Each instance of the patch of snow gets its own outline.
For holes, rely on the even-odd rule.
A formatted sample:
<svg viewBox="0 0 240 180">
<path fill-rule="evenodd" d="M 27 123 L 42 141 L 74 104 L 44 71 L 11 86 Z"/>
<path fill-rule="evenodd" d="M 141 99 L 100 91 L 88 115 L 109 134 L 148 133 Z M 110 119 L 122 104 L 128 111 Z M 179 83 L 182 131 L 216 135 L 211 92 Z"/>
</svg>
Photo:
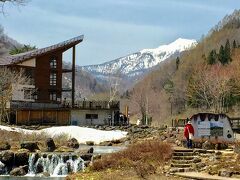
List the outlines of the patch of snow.
<svg viewBox="0 0 240 180">
<path fill-rule="evenodd" d="M 0 125 L 0 130 L 3 130 L 28 134 L 36 133 L 38 134 L 45 133 L 49 135 L 49 136 L 53 138 L 57 136 L 65 134 L 69 136 L 71 138 L 75 138 L 77 139 L 79 143 L 86 143 L 86 141 L 92 141 L 96 144 L 98 144 L 105 141 L 108 141 L 120 139 L 126 137 L 127 133 L 127 132 L 117 130 L 115 131 L 107 131 L 99 130 L 91 128 L 88 128 L 76 126 L 64 126 L 47 128 L 40 130 L 29 130 L 20 128 L 16 128 L 5 126 Z"/>
</svg>

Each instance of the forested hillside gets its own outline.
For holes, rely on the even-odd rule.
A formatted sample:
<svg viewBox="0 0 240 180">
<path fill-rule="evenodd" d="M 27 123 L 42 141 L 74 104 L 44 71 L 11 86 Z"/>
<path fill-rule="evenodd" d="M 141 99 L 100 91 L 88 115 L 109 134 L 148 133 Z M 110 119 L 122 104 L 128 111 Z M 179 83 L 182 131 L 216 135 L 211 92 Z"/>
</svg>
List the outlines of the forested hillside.
<svg viewBox="0 0 240 180">
<path fill-rule="evenodd" d="M 196 112 L 202 111 L 204 112 L 208 111 L 220 113 L 227 113 L 232 116 L 236 116 L 238 112 L 233 110 L 238 108 L 239 100 L 239 82 L 238 78 L 239 68 L 240 67 L 238 63 L 240 55 L 239 45 L 240 41 L 240 11 L 234 11 L 234 13 L 224 18 L 219 24 L 209 31 L 208 35 L 202 38 L 196 48 L 186 52 L 178 59 L 173 59 L 164 63 L 158 70 L 154 71 L 147 76 L 132 89 L 126 92 L 124 95 L 125 102 L 130 103 L 131 114 L 136 118 L 141 118 L 146 115 L 153 118 L 153 125 L 168 123 L 173 118 L 185 118 Z"/>
</svg>

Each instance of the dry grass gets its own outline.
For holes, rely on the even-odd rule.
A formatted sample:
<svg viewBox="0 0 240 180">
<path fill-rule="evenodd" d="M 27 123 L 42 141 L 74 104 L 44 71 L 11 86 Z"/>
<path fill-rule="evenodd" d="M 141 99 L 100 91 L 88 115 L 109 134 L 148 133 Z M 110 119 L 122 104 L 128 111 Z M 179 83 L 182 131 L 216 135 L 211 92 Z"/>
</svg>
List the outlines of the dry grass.
<svg viewBox="0 0 240 180">
<path fill-rule="evenodd" d="M 18 149 L 21 143 L 25 141 L 31 141 L 38 142 L 39 145 L 41 149 L 41 147 L 45 147 L 45 141 L 50 137 L 48 134 L 44 133 L 33 133 L 29 134 L 16 132 L 12 132 L 3 130 L 0 130 L 0 142 L 8 142 L 12 147 L 12 149 Z M 67 144 L 67 139 L 68 141 L 69 137 L 67 134 L 61 134 L 63 135 L 53 137 L 53 139 L 56 145 L 59 146 L 63 146 Z"/>
<path fill-rule="evenodd" d="M 166 143 L 164 143 L 158 140 L 150 140 L 148 141 L 143 141 L 143 142 L 132 145 L 125 150 L 120 152 L 109 155 L 104 156 L 102 159 L 98 160 L 95 161 L 91 167 L 91 170 L 96 171 L 100 171 L 108 169 L 120 169 L 133 168 L 138 175 L 139 176 L 143 178 L 148 175 L 156 173 L 157 167 L 162 165 L 171 158 L 172 154 L 172 150 L 170 145 Z"/>
</svg>

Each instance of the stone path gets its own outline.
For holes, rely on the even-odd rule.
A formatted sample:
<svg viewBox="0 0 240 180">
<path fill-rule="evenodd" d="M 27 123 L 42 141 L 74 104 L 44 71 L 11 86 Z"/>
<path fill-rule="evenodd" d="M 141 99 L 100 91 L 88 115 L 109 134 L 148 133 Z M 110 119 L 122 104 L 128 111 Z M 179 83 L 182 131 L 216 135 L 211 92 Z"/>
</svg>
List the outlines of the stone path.
<svg viewBox="0 0 240 180">
<path fill-rule="evenodd" d="M 240 178 L 231 178 L 227 177 L 213 176 L 206 173 L 190 172 L 177 172 L 179 173 L 174 173 L 174 175 L 181 177 L 193 179 L 206 180 L 240 180 Z"/>
<path fill-rule="evenodd" d="M 198 163 L 194 160 L 196 160 L 196 157 L 195 157 L 192 149 L 178 148 L 174 148 L 174 150 L 171 165 L 170 173 L 181 172 L 190 172 L 194 170 L 192 167 L 193 163 Z"/>
<path fill-rule="evenodd" d="M 200 153 L 205 150 L 197 149 L 196 149 L 193 151 L 192 149 L 188 149 L 181 147 L 174 147 L 173 157 L 172 157 L 170 173 L 176 176 L 185 178 L 190 179 L 209 180 L 240 180 L 240 178 L 221 177 L 221 176 L 214 175 L 210 175 L 207 173 L 201 172 L 197 172 L 196 169 L 196 165 L 200 164 L 201 163 L 201 159 L 197 156 L 196 156 L 194 152 L 196 152 Z M 225 156 L 226 155 L 231 154 L 234 152 L 224 151 Z M 210 151 L 210 149 L 208 152 L 214 153 L 214 151 Z"/>
</svg>

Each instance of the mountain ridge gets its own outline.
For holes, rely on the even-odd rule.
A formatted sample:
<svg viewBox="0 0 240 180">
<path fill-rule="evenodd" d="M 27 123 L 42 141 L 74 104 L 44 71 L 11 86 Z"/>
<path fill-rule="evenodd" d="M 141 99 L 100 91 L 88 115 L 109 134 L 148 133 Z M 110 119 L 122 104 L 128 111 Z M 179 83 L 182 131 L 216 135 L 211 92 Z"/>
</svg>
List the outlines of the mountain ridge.
<svg viewBox="0 0 240 180">
<path fill-rule="evenodd" d="M 144 49 L 134 53 L 106 62 L 94 65 L 80 66 L 79 67 L 79 68 L 88 72 L 92 74 L 96 77 L 101 78 L 100 76 L 107 76 L 121 73 L 121 76 L 129 77 L 133 77 L 141 75 L 150 70 L 155 66 L 156 66 L 163 61 L 164 61 L 171 58 L 179 56 L 181 52 L 188 50 L 193 47 L 197 46 L 197 41 L 193 39 L 189 39 L 179 38 L 178 39 L 171 43 L 166 45 L 162 45 L 154 49 Z"/>
</svg>

